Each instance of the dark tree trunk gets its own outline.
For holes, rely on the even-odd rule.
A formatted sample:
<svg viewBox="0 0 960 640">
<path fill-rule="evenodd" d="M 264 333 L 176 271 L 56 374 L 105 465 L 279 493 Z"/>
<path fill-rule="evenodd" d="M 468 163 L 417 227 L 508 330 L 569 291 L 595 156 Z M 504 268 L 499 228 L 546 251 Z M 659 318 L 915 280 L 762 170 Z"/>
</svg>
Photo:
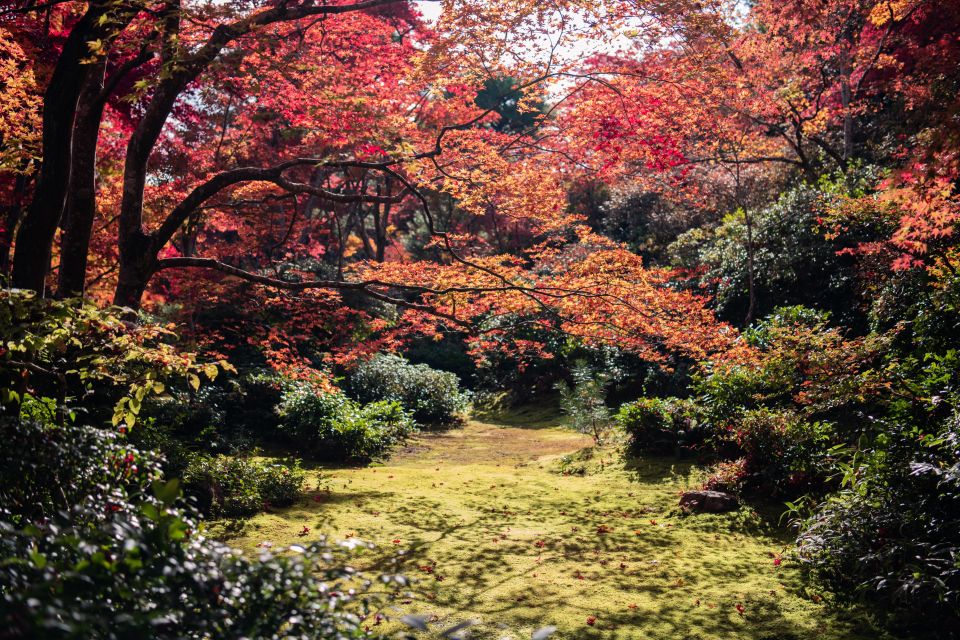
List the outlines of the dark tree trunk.
<svg viewBox="0 0 960 640">
<path fill-rule="evenodd" d="M 23 214 L 23 200 L 29 179 L 27 174 L 18 174 L 15 180 L 11 201 L 4 209 L 2 225 L 0 229 L 0 276 L 5 282 L 10 275 L 11 251 L 17 226 Z"/>
<path fill-rule="evenodd" d="M 375 238 L 376 246 L 376 261 L 382 264 L 385 260 L 385 252 L 387 240 L 387 229 L 389 222 L 392 205 L 387 203 L 383 205 L 382 215 L 378 204 L 374 209 Z M 392 188 L 391 181 L 387 178 L 384 191 L 387 196 L 392 195 Z M 380 195 L 380 190 L 378 186 L 377 194 Z"/>
<path fill-rule="evenodd" d="M 106 63 L 105 59 L 93 68 L 80 98 L 73 138 L 74 148 L 67 201 L 65 208 L 59 270 L 58 297 L 82 296 L 84 292 L 89 245 L 96 211 L 96 170 L 97 146 L 104 101 L 100 98 L 103 87 L 103 76 Z"/>
<path fill-rule="evenodd" d="M 94 2 L 68 36 L 44 95 L 42 151 L 42 158 L 33 197 L 17 233 L 13 269 L 13 285 L 43 293 L 50 262 L 53 239 L 63 213 L 68 192 L 74 124 L 77 104 L 91 66 L 82 62 L 89 53 L 87 42 L 95 39 L 99 17 L 105 13 L 103 7 Z"/>
<path fill-rule="evenodd" d="M 157 268 L 157 248 L 152 238 L 144 233 L 139 232 L 121 237 L 120 246 L 120 265 L 118 277 L 118 282 L 113 301 L 115 305 L 138 310 L 140 306 L 142 297 L 150 280 Z"/>
<path fill-rule="evenodd" d="M 845 45 L 840 51 L 841 93 L 841 102 L 843 113 L 843 148 L 842 155 L 844 163 L 848 163 L 853 157 L 854 150 L 853 146 L 854 126 L 851 104 L 852 93 L 851 88 L 851 65 L 849 49 Z"/>
<path fill-rule="evenodd" d="M 752 216 L 749 211 L 745 209 L 744 211 L 747 236 L 748 289 L 748 308 L 744 322 L 745 325 L 750 325 L 754 319 L 756 311 L 757 302 L 755 282 L 755 269 Z"/>
</svg>

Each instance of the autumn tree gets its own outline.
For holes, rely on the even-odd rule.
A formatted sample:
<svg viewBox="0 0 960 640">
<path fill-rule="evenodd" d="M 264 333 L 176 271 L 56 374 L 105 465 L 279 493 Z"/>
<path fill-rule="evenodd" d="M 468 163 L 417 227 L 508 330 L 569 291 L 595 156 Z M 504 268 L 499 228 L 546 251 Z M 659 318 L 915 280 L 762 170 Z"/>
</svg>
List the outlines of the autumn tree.
<svg viewBox="0 0 960 640">
<path fill-rule="evenodd" d="M 55 13 L 64 36 L 42 95 L 41 149 L 33 195 L 18 227 L 12 278 L 14 285 L 44 291 L 53 255 L 58 259 L 59 295 L 79 294 L 88 280 L 88 259 L 105 267 L 94 279 L 102 286 L 115 281 L 113 302 L 136 309 L 160 274 L 168 297 L 198 269 L 284 291 L 351 291 L 464 329 L 483 317 L 547 314 L 555 325 L 586 340 L 617 340 L 652 357 L 666 348 L 703 351 L 721 347 L 732 335 L 712 320 L 697 297 L 668 289 L 668 274 L 651 272 L 624 248 L 585 233 L 565 197 L 571 175 L 589 170 L 596 130 L 557 117 L 570 98 L 603 80 L 579 71 L 595 49 L 610 47 L 630 26 L 642 25 L 649 43 L 681 28 L 677 10 L 654 3 L 598 3 L 567 0 L 547 9 L 538 3 L 447 1 L 437 23 L 427 27 L 404 1 L 370 0 L 363 2 L 284 2 L 250 6 L 244 3 L 112 2 L 12 5 L 5 15 L 25 33 Z M 666 135 L 644 147 L 650 166 L 667 171 L 681 159 Z M 410 261 L 395 236 L 402 226 L 420 228 L 429 261 Z M 547 143 L 562 136 L 567 151 L 562 163 Z M 694 345 L 681 338 L 691 329 L 704 337 Z M 440 220 L 438 201 L 457 214 Z M 327 261 L 333 272 L 312 268 L 311 261 Z"/>
<path fill-rule="evenodd" d="M 564 128 L 595 131 L 593 145 L 581 136 L 556 146 L 554 151 L 584 159 L 635 194 L 650 193 L 684 211 L 712 208 L 715 218 L 735 210 L 744 220 L 750 303 L 746 322 L 755 317 L 755 210 L 770 203 L 782 187 L 797 178 L 809 180 L 823 170 L 847 171 L 861 162 L 900 163 L 927 123 L 948 120 L 956 100 L 950 73 L 942 66 L 955 58 L 956 7 L 951 3 L 840 0 L 829 2 L 755 2 L 735 20 L 723 19 L 733 11 L 720 6 L 714 20 L 706 9 L 696 28 L 685 31 L 674 43 L 651 50 L 641 47 L 592 60 L 585 73 L 604 81 L 591 83 L 561 116 L 568 121 Z"/>
</svg>

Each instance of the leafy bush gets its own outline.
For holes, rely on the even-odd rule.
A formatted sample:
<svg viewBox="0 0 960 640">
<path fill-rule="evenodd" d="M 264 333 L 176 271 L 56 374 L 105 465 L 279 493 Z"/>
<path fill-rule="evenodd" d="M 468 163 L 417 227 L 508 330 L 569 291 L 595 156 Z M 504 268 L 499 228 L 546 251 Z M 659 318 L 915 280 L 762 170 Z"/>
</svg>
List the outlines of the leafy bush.
<svg viewBox="0 0 960 640">
<path fill-rule="evenodd" d="M 701 448 L 711 432 L 710 425 L 703 410 L 692 400 L 676 398 L 642 398 L 636 401 L 623 405 L 616 416 L 616 422 L 629 435 L 631 448 L 635 453 L 646 452 L 661 454 L 674 454 L 689 453 Z"/>
<path fill-rule="evenodd" d="M 275 410 L 285 389 L 289 389 L 293 383 L 275 374 L 256 372 L 236 379 L 203 386 L 197 392 L 171 390 L 163 396 L 144 400 L 140 413 L 141 423 L 130 432 L 131 440 L 140 447 L 160 450 L 166 461 L 164 469 L 169 476 L 181 476 L 190 458 L 196 454 L 215 455 L 237 455 L 253 449 L 258 444 L 269 444 L 276 441 L 279 418 Z"/>
<path fill-rule="evenodd" d="M 290 463 L 283 464 L 273 463 L 264 463 L 261 468 L 259 482 L 259 491 L 265 505 L 272 507 L 285 507 L 294 504 L 301 494 L 305 477 L 299 461 L 296 460 Z"/>
<path fill-rule="evenodd" d="M 120 437 L 87 427 L 54 427 L 11 421 L 3 423 L 3 435 L 34 446 L 0 449 L 0 469 L 6 474 L 0 496 L 0 622 L 5 637 L 63 639 L 100 638 L 362 638 L 375 637 L 361 629 L 373 601 L 368 584 L 347 566 L 347 551 L 320 543 L 307 549 L 292 547 L 293 555 L 249 560 L 229 548 L 197 535 L 198 523 L 178 502 L 176 482 L 160 483 L 155 458 L 128 448 Z M 22 469 L 30 478 L 18 484 L 16 473 Z"/>
<path fill-rule="evenodd" d="M 842 603 L 856 602 L 868 607 L 886 624 L 927 637 L 960 638 L 960 447 L 960 425 L 955 422 L 937 436 L 921 435 L 916 428 L 888 429 L 885 445 L 877 448 L 863 464 L 848 475 L 849 486 L 822 505 L 818 512 L 805 522 L 798 541 L 798 556 L 812 578 L 834 593 Z"/>
<path fill-rule="evenodd" d="M 743 332 L 743 339 L 758 353 L 755 361 L 737 364 L 726 362 L 705 365 L 703 371 L 694 377 L 692 389 L 696 398 L 709 409 L 711 420 L 719 423 L 734 423 L 743 411 L 763 407 L 789 409 L 811 419 L 844 417 L 881 409 L 886 398 L 888 385 L 875 364 L 889 346 L 889 339 L 880 336 L 846 339 L 839 328 L 829 326 L 829 314 L 802 307 L 777 308 L 755 327 Z M 856 428 L 865 423 L 853 421 L 850 426 Z"/>
<path fill-rule="evenodd" d="M 171 344 L 177 337 L 164 327 L 152 323 L 135 324 L 124 322 L 118 309 L 100 310 L 91 303 L 74 300 L 60 301 L 37 298 L 33 293 L 20 290 L 0 290 L 0 335 L 4 335 L 5 347 L 0 357 L 0 402 L 9 415 L 18 415 L 25 397 L 47 398 L 54 408 L 54 421 L 63 423 L 69 415 L 82 411 L 94 425 L 106 420 L 131 427 L 136 423 L 144 399 L 163 393 L 176 384 L 198 390 L 203 378 L 213 381 L 221 370 L 234 370 L 226 361 L 201 363 L 195 354 L 179 351 Z"/>
<path fill-rule="evenodd" d="M 349 378 L 349 393 L 361 402 L 372 402 L 385 400 L 398 402 L 413 415 L 414 419 L 423 424 L 441 424 L 453 422 L 459 413 L 465 410 L 469 401 L 469 395 L 460 389 L 460 379 L 453 373 L 435 370 L 426 365 L 413 365 L 401 356 L 389 354 L 378 354 L 358 367 Z"/>
<path fill-rule="evenodd" d="M 0 436 L 4 445 L 0 448 L 0 508 L 7 510 L 7 516 L 23 522 L 42 521 L 77 508 L 87 515 L 97 514 L 98 518 L 122 507 L 128 494 L 142 492 L 161 476 L 158 456 L 151 452 L 137 450 L 116 433 L 90 427 L 60 426 L 0 417 Z"/>
<path fill-rule="evenodd" d="M 744 488 L 747 471 L 745 458 L 740 457 L 734 460 L 719 462 L 712 466 L 707 479 L 703 485 L 704 489 L 738 494 L 742 492 Z"/>
<path fill-rule="evenodd" d="M 280 507 L 292 505 L 299 495 L 304 481 L 304 474 L 297 461 L 287 464 L 267 463 L 240 457 L 199 455 L 193 458 L 183 474 L 184 490 L 195 498 L 201 511 L 209 516 L 233 518 L 252 515 L 267 507 Z"/>
<path fill-rule="evenodd" d="M 439 340 L 429 337 L 414 338 L 404 347 L 403 354 L 412 364 L 423 364 L 437 370 L 452 372 L 463 382 L 468 384 L 472 381 L 476 382 L 477 365 L 468 353 L 465 341 L 466 335 L 453 332 L 444 333 L 443 339 Z"/>
<path fill-rule="evenodd" d="M 842 445 L 833 446 L 834 436 L 832 425 L 820 422 L 809 422 L 788 411 L 774 411 L 767 409 L 757 409 L 744 412 L 733 433 L 734 438 L 743 455 L 743 480 L 745 489 L 757 490 L 766 495 L 788 495 L 793 498 L 807 490 L 815 490 L 821 493 L 829 475 L 835 470 L 835 461 L 831 454 L 842 449 Z"/>
<path fill-rule="evenodd" d="M 231 381 L 227 386 L 208 385 L 195 392 L 173 390 L 161 397 L 145 399 L 140 412 L 140 422 L 128 434 L 130 441 L 141 448 L 157 450 L 164 458 L 163 468 L 167 477 L 181 477 L 194 457 L 226 454 L 235 455 L 252 449 L 255 444 L 244 425 L 237 420 L 235 415 L 242 406 L 243 395 L 236 383 Z"/>
<path fill-rule="evenodd" d="M 279 422 L 276 407 L 280 404 L 284 391 L 290 388 L 292 382 L 272 372 L 261 371 L 243 375 L 239 380 L 241 395 L 240 402 L 231 408 L 230 419 L 239 423 L 252 438 L 267 439 L 275 435 Z"/>
<path fill-rule="evenodd" d="M 847 175 L 821 179 L 818 184 L 800 184 L 782 193 L 777 201 L 750 213 L 752 225 L 751 243 L 747 242 L 747 213 L 742 210 L 727 216 L 715 228 L 698 227 L 681 234 L 668 250 L 675 265 L 700 273 L 700 283 L 714 294 L 719 316 L 732 321 L 741 321 L 749 307 L 749 265 L 747 246 L 753 246 L 754 283 L 759 315 L 770 313 L 777 306 L 801 304 L 829 310 L 848 325 L 865 326 L 866 304 L 862 302 L 852 256 L 840 251 L 846 246 L 833 236 L 829 238 L 820 228 L 820 220 L 827 216 L 832 204 L 844 196 L 864 193 L 866 186 L 874 182 L 876 169 L 858 168 Z"/>
<path fill-rule="evenodd" d="M 189 438 L 178 432 L 167 423 L 159 421 L 151 415 L 141 421 L 133 430 L 129 432 L 127 438 L 130 443 L 141 450 L 151 450 L 161 454 L 161 464 L 165 477 L 181 477 L 184 471 L 192 458 L 197 455 L 195 449 L 196 436 Z M 145 407 L 144 411 L 153 412 Z"/>
<path fill-rule="evenodd" d="M 295 446 L 321 459 L 340 461 L 354 461 L 367 460 L 384 455 L 416 431 L 416 426 L 409 414 L 397 401 L 382 401 L 361 405 L 340 392 L 322 392 L 304 383 L 293 387 L 283 394 L 278 410 L 281 420 L 279 429 Z"/>
</svg>

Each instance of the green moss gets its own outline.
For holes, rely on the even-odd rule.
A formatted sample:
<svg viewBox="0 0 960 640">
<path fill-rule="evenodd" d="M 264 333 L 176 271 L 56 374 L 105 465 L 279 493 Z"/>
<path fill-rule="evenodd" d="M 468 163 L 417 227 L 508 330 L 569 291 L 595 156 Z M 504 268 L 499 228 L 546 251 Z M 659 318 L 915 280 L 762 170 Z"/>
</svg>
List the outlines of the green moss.
<svg viewBox="0 0 960 640">
<path fill-rule="evenodd" d="M 559 627 L 555 638 L 755 638 L 759 639 L 876 638 L 876 634 L 834 613 L 814 594 L 805 592 L 796 569 L 787 558 L 776 568 L 772 558 L 790 547 L 790 539 L 748 510 L 726 515 L 681 516 L 676 509 L 679 491 L 695 482 L 701 471 L 670 460 L 636 460 L 624 465 L 615 449 L 592 450 L 582 475 L 562 475 L 561 458 L 588 446 L 590 440 L 566 429 L 505 427 L 471 421 L 462 429 L 420 436 L 385 465 L 325 472 L 322 481 L 308 478 L 309 496 L 291 509 L 255 517 L 230 542 L 248 552 L 266 540 L 277 546 L 309 541 L 312 536 L 355 537 L 375 543 L 379 549 L 363 558 L 373 573 L 399 554 L 402 571 L 417 579 L 413 595 L 397 595 L 396 611 L 434 616 L 437 628 L 470 619 L 480 621 L 473 637 L 528 638 L 533 630 L 547 624 Z"/>
</svg>

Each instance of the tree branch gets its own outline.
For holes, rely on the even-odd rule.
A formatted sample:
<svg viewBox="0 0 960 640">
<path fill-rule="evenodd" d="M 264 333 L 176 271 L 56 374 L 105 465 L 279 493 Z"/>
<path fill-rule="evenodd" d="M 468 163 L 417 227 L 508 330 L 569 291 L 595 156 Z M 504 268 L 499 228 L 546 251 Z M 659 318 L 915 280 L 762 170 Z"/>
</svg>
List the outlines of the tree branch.
<svg viewBox="0 0 960 640">
<path fill-rule="evenodd" d="M 360 292 L 372 298 L 401 307 L 426 313 L 443 318 L 463 328 L 469 328 L 471 323 L 448 313 L 427 305 L 408 301 L 382 292 L 376 289 L 395 285 L 376 281 L 353 282 L 333 280 L 312 280 L 292 282 L 266 276 L 235 267 L 211 258 L 179 257 L 158 260 L 158 271 L 170 268 L 196 268 L 211 269 L 248 281 L 278 289 L 293 291 L 304 291 L 312 289 L 349 290 Z"/>
</svg>

